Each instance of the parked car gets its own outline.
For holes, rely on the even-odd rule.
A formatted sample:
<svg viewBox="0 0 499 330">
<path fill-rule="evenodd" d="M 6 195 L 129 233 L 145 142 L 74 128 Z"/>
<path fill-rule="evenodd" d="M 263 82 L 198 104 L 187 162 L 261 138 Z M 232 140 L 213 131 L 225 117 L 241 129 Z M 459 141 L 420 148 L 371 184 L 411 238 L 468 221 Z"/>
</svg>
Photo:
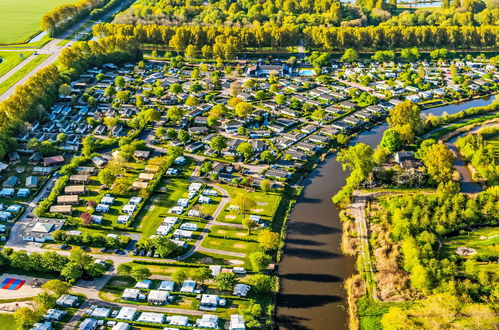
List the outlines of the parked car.
<svg viewBox="0 0 499 330">
<path fill-rule="evenodd" d="M 60 246 L 60 249 L 63 250 L 70 250 L 71 248 L 71 246 L 64 244 Z"/>
</svg>

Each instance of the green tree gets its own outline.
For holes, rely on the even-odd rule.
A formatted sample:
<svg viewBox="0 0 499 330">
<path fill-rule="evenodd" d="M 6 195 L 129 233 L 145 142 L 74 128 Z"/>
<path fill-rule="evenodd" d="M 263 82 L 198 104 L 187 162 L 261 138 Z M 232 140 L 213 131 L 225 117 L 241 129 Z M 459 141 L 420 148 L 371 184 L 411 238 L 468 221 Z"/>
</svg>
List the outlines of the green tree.
<svg viewBox="0 0 499 330">
<path fill-rule="evenodd" d="M 232 290 L 232 288 L 236 285 L 238 281 L 237 277 L 234 273 L 230 272 L 224 272 L 217 275 L 214 280 L 219 290 Z"/>
<path fill-rule="evenodd" d="M 276 279 L 273 277 L 268 275 L 260 274 L 255 274 L 250 277 L 249 281 L 252 286 L 252 288 L 256 293 L 260 294 L 264 294 L 272 292 L 275 292 L 277 287 Z"/>
<path fill-rule="evenodd" d="M 274 162 L 276 157 L 275 156 L 270 150 L 264 150 L 260 155 L 260 159 L 263 161 L 265 161 L 270 164 Z"/>
<path fill-rule="evenodd" d="M 254 252 L 249 255 L 249 259 L 252 266 L 253 271 L 256 272 L 260 272 L 266 269 L 266 268 L 272 261 L 272 257 L 261 251 L 257 251 L 255 252 Z"/>
<path fill-rule="evenodd" d="M 129 264 L 125 263 L 121 264 L 119 264 L 117 268 L 117 271 L 120 276 L 130 276 L 132 268 L 133 267 Z"/>
<path fill-rule="evenodd" d="M 206 280 L 208 280 L 212 277 L 212 273 L 210 269 L 206 267 L 201 267 L 194 269 L 192 272 L 191 278 L 194 280 L 203 284 Z"/>
<path fill-rule="evenodd" d="M 42 289 L 47 291 L 58 296 L 62 295 L 63 294 L 67 294 L 69 291 L 70 286 L 66 283 L 62 281 L 55 279 L 54 280 L 50 280 L 46 282 L 42 285 Z"/>
<path fill-rule="evenodd" d="M 174 281 L 178 283 L 183 283 L 188 277 L 186 271 L 182 269 L 177 269 L 172 273 L 171 277 L 173 280 Z"/>
<path fill-rule="evenodd" d="M 455 157 L 451 150 L 447 146 L 439 143 L 431 145 L 423 156 L 422 160 L 426 168 L 429 175 L 438 183 L 446 182 L 451 180 L 453 173 L 453 169 L 452 165 L 455 159 Z"/>
<path fill-rule="evenodd" d="M 178 121 L 184 116 L 185 110 L 181 108 L 176 106 L 171 106 L 173 107 L 168 108 L 166 118 L 174 122 L 176 122 Z"/>
<path fill-rule="evenodd" d="M 217 134 L 210 142 L 210 147 L 218 153 L 216 154 L 220 154 L 221 151 L 227 147 L 227 140 L 225 137 L 218 135 Z"/>
<path fill-rule="evenodd" d="M 272 184 L 272 183 L 269 179 L 265 179 L 261 181 L 260 185 L 260 189 L 266 193 L 264 194 L 268 194 L 269 190 L 270 191 Z"/>
<path fill-rule="evenodd" d="M 184 144 L 186 144 L 190 139 L 190 135 L 187 131 L 183 130 L 179 130 L 177 133 L 177 136 L 180 141 Z"/>
<path fill-rule="evenodd" d="M 263 230 L 258 233 L 258 237 L 257 239 L 260 247 L 264 250 L 269 251 L 273 250 L 277 250 L 279 246 L 280 240 L 279 234 L 275 232 L 271 232 L 270 230 Z"/>
<path fill-rule="evenodd" d="M 247 160 L 252 156 L 254 151 L 252 146 L 251 143 L 245 142 L 244 142 L 240 144 L 239 145 L 236 149 L 237 153 L 238 153 L 244 156 L 245 160 Z"/>
<path fill-rule="evenodd" d="M 59 88 L 59 94 L 63 96 L 68 96 L 70 95 L 72 90 L 70 86 L 67 84 L 62 84 Z"/>
<path fill-rule="evenodd" d="M 108 168 L 103 168 L 98 174 L 98 179 L 100 183 L 106 186 L 110 186 L 115 182 L 116 178 L 115 174 Z"/>
<path fill-rule="evenodd" d="M 242 219 L 242 224 L 247 230 L 248 235 L 252 233 L 250 232 L 254 229 L 258 228 L 258 226 L 259 226 L 257 222 L 249 218 L 246 218 L 246 217 Z"/>
<path fill-rule="evenodd" d="M 236 195 L 234 199 L 233 198 L 232 203 L 238 207 L 240 212 L 244 214 L 246 214 L 250 212 L 252 208 L 256 207 L 256 202 L 245 194 L 240 193 Z"/>
<path fill-rule="evenodd" d="M 38 316 L 34 311 L 27 307 L 19 307 L 21 308 L 17 308 L 13 315 L 16 322 L 17 327 L 20 329 L 26 329 L 31 328 L 34 323 L 38 320 Z"/>
<path fill-rule="evenodd" d="M 151 272 L 147 267 L 143 266 L 136 266 L 132 268 L 129 275 L 137 281 L 141 281 L 147 279 L 151 276 Z"/>
<path fill-rule="evenodd" d="M 402 139 L 400 134 L 397 130 L 390 128 L 384 132 L 383 137 L 381 143 L 381 145 L 389 149 L 390 152 L 394 152 L 400 150 L 402 146 Z"/>
<path fill-rule="evenodd" d="M 171 93 L 176 95 L 182 93 L 182 85 L 178 83 L 173 83 L 175 84 L 170 85 L 170 89 L 169 90 Z"/>
<path fill-rule="evenodd" d="M 253 106 L 249 103 L 243 101 L 238 103 L 237 103 L 235 107 L 235 112 L 237 116 L 241 117 L 245 117 L 249 115 L 252 111 L 253 110 Z"/>
<path fill-rule="evenodd" d="M 356 61 L 359 59 L 359 55 L 358 52 L 354 49 L 346 49 L 342 57 L 341 56 L 341 61 L 351 63 Z"/>
</svg>

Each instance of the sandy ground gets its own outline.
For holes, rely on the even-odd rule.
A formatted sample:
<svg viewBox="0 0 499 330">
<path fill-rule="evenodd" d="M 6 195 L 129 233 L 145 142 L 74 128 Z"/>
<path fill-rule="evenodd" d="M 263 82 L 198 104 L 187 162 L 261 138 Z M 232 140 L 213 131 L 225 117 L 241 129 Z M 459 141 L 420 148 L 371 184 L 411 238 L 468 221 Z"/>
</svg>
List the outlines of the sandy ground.
<svg viewBox="0 0 499 330">
<path fill-rule="evenodd" d="M 40 287 L 32 288 L 31 285 L 32 281 L 36 278 L 22 275 L 12 274 L 4 274 L 0 276 L 0 284 L 7 278 L 12 278 L 16 279 L 25 280 L 26 282 L 20 289 L 16 290 L 12 290 L 0 289 L 0 300 L 5 299 L 15 299 L 33 297 L 37 295 L 42 291 Z M 47 281 L 46 279 L 38 278 L 40 285 Z"/>
</svg>

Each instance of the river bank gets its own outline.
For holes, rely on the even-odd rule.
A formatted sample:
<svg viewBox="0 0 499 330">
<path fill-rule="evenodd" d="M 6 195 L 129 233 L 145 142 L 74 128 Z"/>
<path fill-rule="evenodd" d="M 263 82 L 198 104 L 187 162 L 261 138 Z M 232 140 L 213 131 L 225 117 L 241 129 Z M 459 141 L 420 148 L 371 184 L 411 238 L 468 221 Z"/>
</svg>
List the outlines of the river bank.
<svg viewBox="0 0 499 330">
<path fill-rule="evenodd" d="M 343 228 L 338 209 L 331 203 L 331 198 L 342 188 L 349 173 L 343 170 L 341 165 L 336 159 L 336 153 L 332 153 L 316 166 L 302 182 L 303 191 L 290 214 L 287 224 L 285 247 L 279 267 L 280 283 L 280 291 L 277 296 L 277 310 L 276 323 L 279 329 L 322 329 L 328 325 L 335 329 L 346 329 L 348 325 L 348 298 L 344 286 L 345 281 L 352 277 L 349 283 L 357 283 L 358 278 L 353 277 L 355 261 L 353 257 L 347 256 L 342 252 L 340 245 Z M 439 116 L 445 113 L 451 115 L 468 108 L 487 105 L 493 102 L 493 97 L 489 96 L 485 98 L 475 99 L 459 104 L 452 104 L 425 110 Z M 380 142 L 387 125 L 383 123 L 359 134 L 349 144 L 361 143 L 376 147 Z"/>
</svg>

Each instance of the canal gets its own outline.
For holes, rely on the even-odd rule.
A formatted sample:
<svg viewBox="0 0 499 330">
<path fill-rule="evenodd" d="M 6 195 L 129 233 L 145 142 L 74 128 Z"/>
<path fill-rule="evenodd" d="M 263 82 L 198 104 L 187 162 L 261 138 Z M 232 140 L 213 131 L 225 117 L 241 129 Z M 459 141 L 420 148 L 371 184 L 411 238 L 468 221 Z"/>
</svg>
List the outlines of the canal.
<svg viewBox="0 0 499 330">
<path fill-rule="evenodd" d="M 315 168 L 303 182 L 304 189 L 293 210 L 288 221 L 286 242 L 283 257 L 279 265 L 279 274 L 281 281 L 280 292 L 277 297 L 277 312 L 276 323 L 280 329 L 347 329 L 347 305 L 346 294 L 343 288 L 343 282 L 354 273 L 354 259 L 342 254 L 340 249 L 341 227 L 338 210 L 332 203 L 331 198 L 342 188 L 349 173 L 344 171 L 333 153 Z M 439 115 L 444 113 L 453 114 L 468 108 L 490 104 L 493 98 L 473 100 L 459 104 L 448 105 L 427 110 L 424 112 Z M 362 133 L 351 144 L 363 142 L 374 147 L 378 145 L 388 125 L 384 124 Z"/>
</svg>

